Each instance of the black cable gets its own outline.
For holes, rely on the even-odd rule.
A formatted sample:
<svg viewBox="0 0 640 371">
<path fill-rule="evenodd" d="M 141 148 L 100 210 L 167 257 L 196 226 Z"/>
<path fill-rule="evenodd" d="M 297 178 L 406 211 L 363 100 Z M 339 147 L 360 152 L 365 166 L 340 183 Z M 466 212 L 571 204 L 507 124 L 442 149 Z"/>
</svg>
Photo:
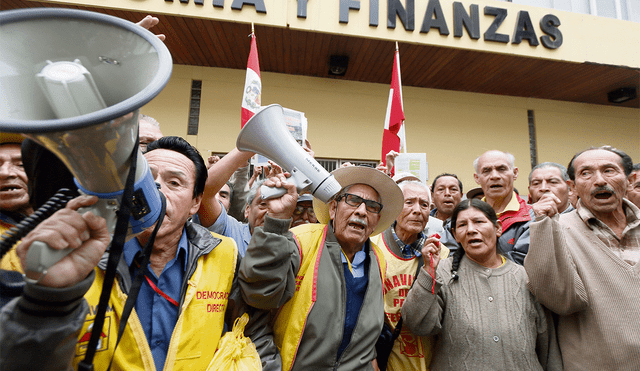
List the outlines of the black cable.
<svg viewBox="0 0 640 371">
<path fill-rule="evenodd" d="M 74 197 L 72 191 L 66 188 L 62 188 L 35 212 L 7 231 L 0 237 L 0 259 L 20 240 L 36 227 L 41 222 L 57 211 L 65 207 L 68 201 Z"/>
<path fill-rule="evenodd" d="M 110 362 L 107 371 L 111 369 L 117 348 L 123 335 L 128 322 L 128 319 L 135 305 L 150 259 L 157 233 L 161 226 L 166 213 L 166 198 L 160 191 L 159 193 L 161 200 L 161 208 L 158 220 L 146 244 L 142 250 L 143 254 L 141 263 L 135 278 L 134 278 L 122 311 L 120 315 L 120 322 L 116 342 Z"/>
<path fill-rule="evenodd" d="M 131 214 L 131 204 L 134 188 L 137 163 L 138 147 L 138 135 L 133 150 L 130 157 L 131 161 L 122 196 L 120 208 L 116 213 L 117 216 L 115 228 L 110 245 L 108 249 L 109 253 L 106 270 L 104 274 L 103 285 L 98 304 L 92 330 L 84 359 L 79 363 L 77 367 L 79 371 L 91 371 L 94 369 L 93 364 L 93 360 L 97 351 L 97 347 L 104 324 L 112 287 L 115 281 L 117 270 L 117 266 L 121 257 L 129 224 L 129 218 Z"/>
</svg>

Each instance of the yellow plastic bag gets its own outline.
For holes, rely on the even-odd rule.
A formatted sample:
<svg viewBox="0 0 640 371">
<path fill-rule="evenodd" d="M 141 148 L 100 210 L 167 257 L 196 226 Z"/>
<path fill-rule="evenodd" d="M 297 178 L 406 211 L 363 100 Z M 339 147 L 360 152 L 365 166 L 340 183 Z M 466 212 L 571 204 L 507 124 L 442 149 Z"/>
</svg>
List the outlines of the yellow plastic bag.
<svg viewBox="0 0 640 371">
<path fill-rule="evenodd" d="M 262 370 L 262 366 L 259 354 L 250 339 L 244 336 L 244 329 L 249 320 L 249 315 L 246 313 L 236 319 L 232 331 L 226 333 L 220 340 L 218 349 L 208 367 L 206 371 L 249 371 Z"/>
</svg>

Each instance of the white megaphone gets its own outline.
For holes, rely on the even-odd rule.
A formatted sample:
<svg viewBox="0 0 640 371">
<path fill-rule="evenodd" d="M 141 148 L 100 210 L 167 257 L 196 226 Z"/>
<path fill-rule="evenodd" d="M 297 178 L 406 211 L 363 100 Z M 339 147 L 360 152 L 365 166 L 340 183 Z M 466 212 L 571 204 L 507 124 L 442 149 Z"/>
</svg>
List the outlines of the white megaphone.
<svg viewBox="0 0 640 371">
<path fill-rule="evenodd" d="M 116 212 L 119 208 L 138 132 L 138 109 L 157 95 L 169 81 L 172 68 L 171 56 L 164 43 L 149 31 L 126 20 L 98 13 L 70 9 L 36 8 L 0 12 L 0 131 L 22 133 L 45 147 L 60 158 L 75 177 L 76 184 L 82 193 L 99 196 L 99 202 L 90 208 L 93 213 L 105 217 L 111 234 L 115 228 Z M 129 235 L 134 235 L 153 225 L 159 217 L 162 201 L 146 161 L 139 152 L 137 156 L 134 191 L 135 203 L 129 223 Z M 41 244 L 41 248 L 30 247 L 26 269 L 41 273 L 64 256 Z"/>
<path fill-rule="evenodd" d="M 327 203 L 331 198 L 341 190 L 341 186 L 334 177 L 330 174 L 297 143 L 286 127 L 283 110 L 280 105 L 274 104 L 263 108 L 252 117 L 245 125 L 238 136 L 236 144 L 237 148 L 241 150 L 255 152 L 268 158 L 280 165 L 283 169 L 291 173 L 291 177 L 294 181 L 299 192 L 303 190 L 307 190 L 320 200 Z M 261 186 L 261 198 L 266 199 L 280 196 L 287 192 L 282 188 L 273 188 Z"/>
</svg>

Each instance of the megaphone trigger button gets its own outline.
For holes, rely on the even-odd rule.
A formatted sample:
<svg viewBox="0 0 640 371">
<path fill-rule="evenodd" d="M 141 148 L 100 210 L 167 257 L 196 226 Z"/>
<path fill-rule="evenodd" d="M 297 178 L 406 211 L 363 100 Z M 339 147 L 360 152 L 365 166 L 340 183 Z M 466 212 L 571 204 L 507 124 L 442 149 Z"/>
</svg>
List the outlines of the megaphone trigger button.
<svg viewBox="0 0 640 371">
<path fill-rule="evenodd" d="M 157 189 L 161 189 L 161 184 L 157 182 L 155 182 Z"/>
</svg>

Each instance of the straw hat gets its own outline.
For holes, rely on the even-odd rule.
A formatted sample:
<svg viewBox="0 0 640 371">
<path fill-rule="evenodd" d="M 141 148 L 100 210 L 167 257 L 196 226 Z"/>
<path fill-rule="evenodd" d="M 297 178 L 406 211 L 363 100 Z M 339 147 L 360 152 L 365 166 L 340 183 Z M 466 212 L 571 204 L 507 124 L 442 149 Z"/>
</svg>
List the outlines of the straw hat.
<svg viewBox="0 0 640 371">
<path fill-rule="evenodd" d="M 380 213 L 380 220 L 371 235 L 376 235 L 387 229 L 395 220 L 401 211 L 403 207 L 404 198 L 401 190 L 392 179 L 383 173 L 373 168 L 361 166 L 347 166 L 335 170 L 331 173 L 343 188 L 350 185 L 357 184 L 365 184 L 375 189 L 380 196 L 383 207 Z M 326 224 L 330 221 L 329 210 L 329 205 L 314 197 L 313 202 L 315 215 L 320 223 Z"/>
</svg>

